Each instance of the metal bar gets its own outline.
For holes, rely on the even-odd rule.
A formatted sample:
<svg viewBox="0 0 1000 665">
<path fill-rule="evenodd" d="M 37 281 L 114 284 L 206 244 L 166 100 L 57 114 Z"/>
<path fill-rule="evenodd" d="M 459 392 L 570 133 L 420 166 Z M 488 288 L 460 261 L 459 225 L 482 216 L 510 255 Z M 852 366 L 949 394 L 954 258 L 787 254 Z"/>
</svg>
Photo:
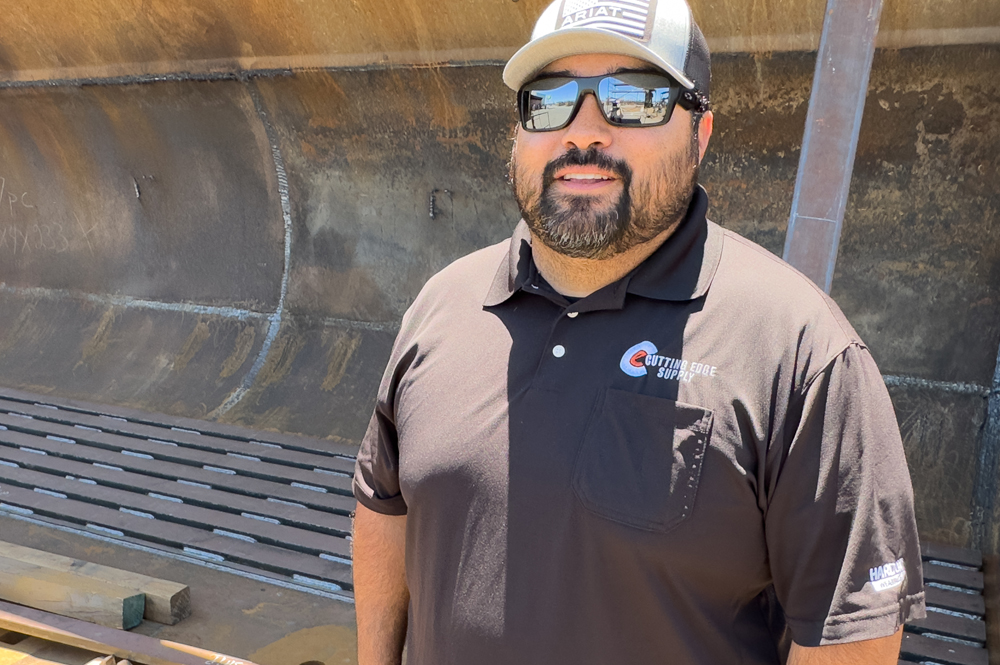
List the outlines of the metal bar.
<svg viewBox="0 0 1000 665">
<path fill-rule="evenodd" d="M 783 257 L 828 293 L 831 285 L 852 174 L 883 0 L 828 0 L 827 8 L 815 72 L 791 214 Z"/>
<path fill-rule="evenodd" d="M 120 658 L 149 665 L 254 665 L 248 661 L 190 646 L 106 627 L 0 601 L 0 627 L 27 635 L 100 653 L 110 653 Z"/>
</svg>

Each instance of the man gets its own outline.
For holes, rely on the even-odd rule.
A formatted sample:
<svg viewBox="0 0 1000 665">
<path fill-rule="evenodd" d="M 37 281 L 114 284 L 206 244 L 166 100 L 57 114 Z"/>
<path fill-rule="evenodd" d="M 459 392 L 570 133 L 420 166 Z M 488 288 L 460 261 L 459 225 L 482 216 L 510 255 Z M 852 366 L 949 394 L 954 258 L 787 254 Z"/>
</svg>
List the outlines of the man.
<svg viewBox="0 0 1000 665">
<path fill-rule="evenodd" d="M 511 180 L 524 218 L 509 241 L 462 258 L 431 279 L 405 316 L 379 392 L 377 406 L 357 461 L 354 566 L 360 665 L 399 663 L 405 641 L 410 665 L 513 665 L 670 663 L 674 665 L 896 663 L 903 621 L 923 615 L 923 591 L 910 484 L 892 407 L 876 366 L 842 314 L 812 283 L 764 250 L 706 220 L 707 195 L 695 182 L 713 129 L 708 49 L 683 0 L 556 0 L 539 19 L 531 41 L 509 61 L 503 78 L 518 94 L 520 121 L 511 160 Z"/>
</svg>

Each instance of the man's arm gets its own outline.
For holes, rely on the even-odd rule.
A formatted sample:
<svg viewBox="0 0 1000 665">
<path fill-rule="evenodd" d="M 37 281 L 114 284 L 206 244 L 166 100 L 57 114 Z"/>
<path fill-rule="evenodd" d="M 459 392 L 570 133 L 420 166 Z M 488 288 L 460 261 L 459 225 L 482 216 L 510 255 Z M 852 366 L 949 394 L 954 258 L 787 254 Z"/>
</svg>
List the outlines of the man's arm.
<svg viewBox="0 0 1000 665">
<path fill-rule="evenodd" d="M 903 632 L 901 628 L 896 634 L 887 637 L 844 644 L 815 647 L 802 647 L 793 643 L 786 665 L 895 665 L 898 661 Z"/>
<path fill-rule="evenodd" d="M 356 510 L 353 538 L 353 566 L 355 603 L 358 631 L 358 651 L 359 665 L 400 665 L 406 635 L 409 592 L 405 577 L 405 548 L 406 516 L 390 516 L 374 512 L 359 503 Z"/>
</svg>

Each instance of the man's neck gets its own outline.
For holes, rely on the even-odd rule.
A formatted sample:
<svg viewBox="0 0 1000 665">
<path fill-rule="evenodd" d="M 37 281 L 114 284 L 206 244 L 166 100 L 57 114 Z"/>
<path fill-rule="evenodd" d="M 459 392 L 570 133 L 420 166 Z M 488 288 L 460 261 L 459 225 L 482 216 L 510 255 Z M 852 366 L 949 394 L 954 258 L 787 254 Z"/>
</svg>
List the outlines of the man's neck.
<svg viewBox="0 0 1000 665">
<path fill-rule="evenodd" d="M 584 297 L 624 277 L 647 258 L 671 236 L 679 225 L 680 220 L 650 240 L 607 259 L 589 259 L 568 257 L 551 249 L 532 234 L 532 256 L 538 270 L 548 283 L 560 294 L 573 298 Z"/>
</svg>

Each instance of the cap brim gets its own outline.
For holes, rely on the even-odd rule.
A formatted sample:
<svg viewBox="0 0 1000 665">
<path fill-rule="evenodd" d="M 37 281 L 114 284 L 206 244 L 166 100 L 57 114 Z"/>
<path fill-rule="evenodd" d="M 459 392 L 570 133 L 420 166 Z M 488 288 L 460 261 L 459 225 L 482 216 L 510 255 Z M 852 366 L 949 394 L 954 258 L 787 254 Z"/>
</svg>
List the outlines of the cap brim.
<svg viewBox="0 0 1000 665">
<path fill-rule="evenodd" d="M 665 71 L 687 89 L 694 89 L 694 84 L 677 68 L 634 40 L 617 33 L 597 28 L 565 28 L 531 41 L 516 52 L 506 64 L 503 74 L 505 85 L 516 91 L 549 64 L 561 58 L 574 55 L 604 53 L 631 56 L 644 60 Z"/>
</svg>

